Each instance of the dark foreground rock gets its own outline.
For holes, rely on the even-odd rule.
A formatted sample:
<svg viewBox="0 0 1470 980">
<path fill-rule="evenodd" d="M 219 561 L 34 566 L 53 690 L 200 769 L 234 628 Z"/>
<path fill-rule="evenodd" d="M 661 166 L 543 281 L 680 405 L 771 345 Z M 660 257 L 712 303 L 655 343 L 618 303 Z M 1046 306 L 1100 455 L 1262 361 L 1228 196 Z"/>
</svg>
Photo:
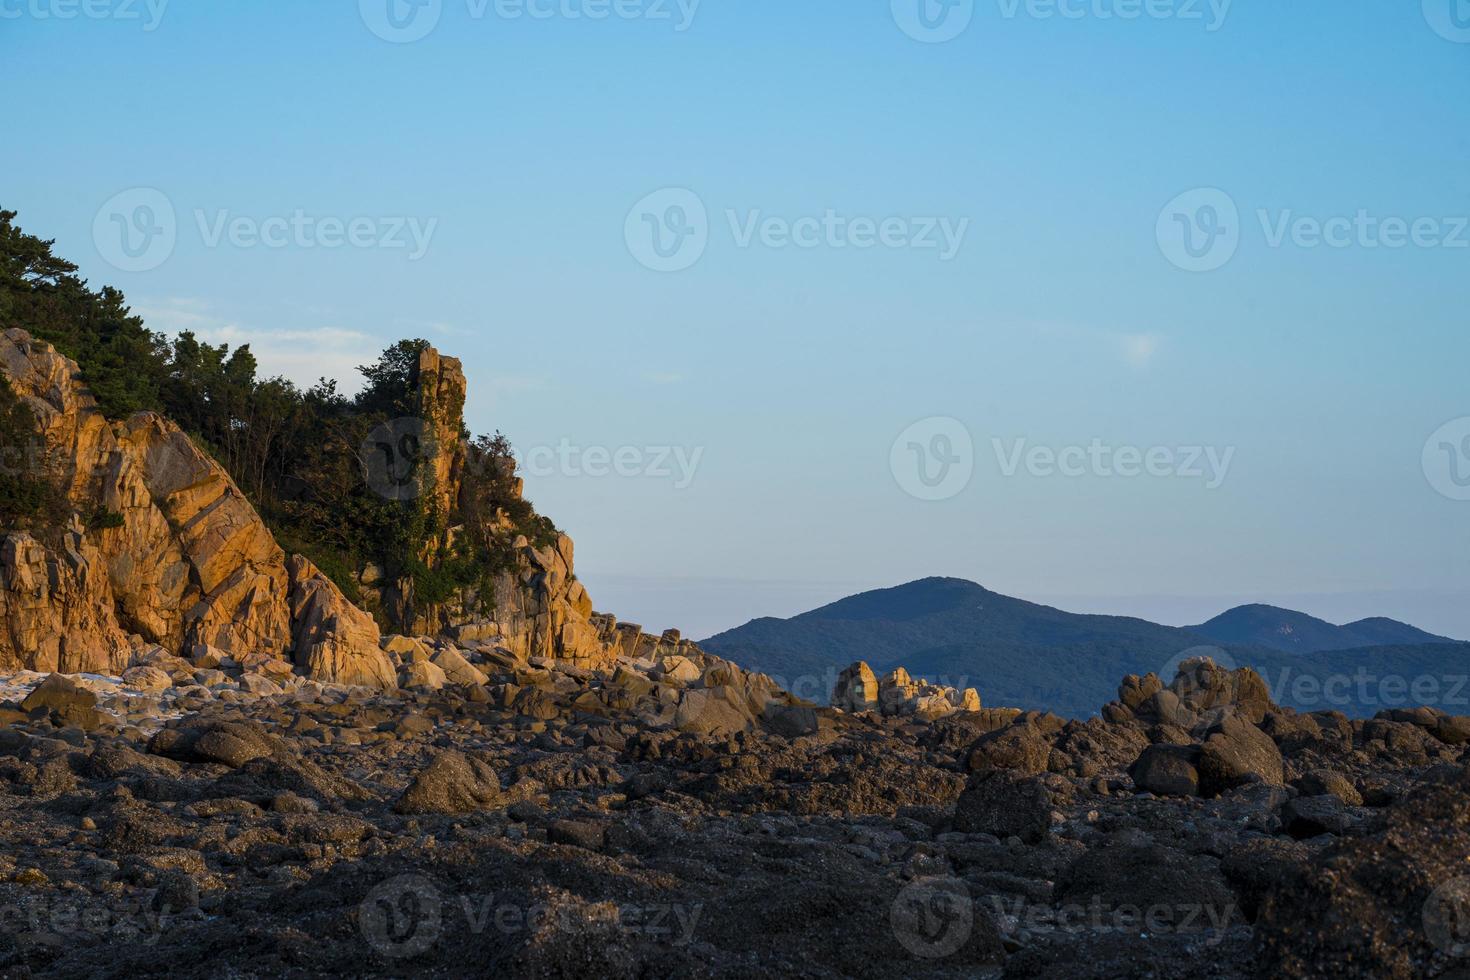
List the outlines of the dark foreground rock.
<svg viewBox="0 0 1470 980">
<path fill-rule="evenodd" d="M 952 712 L 931 723 L 912 715 L 802 708 L 772 712 L 769 727 L 730 731 L 727 724 L 651 717 L 641 698 L 618 694 L 639 680 L 550 664 L 498 666 L 479 660 L 486 680 L 399 694 L 311 686 L 264 695 L 191 689 L 175 699 L 183 715 L 149 720 L 143 701 L 88 727 L 69 720 L 68 705 L 100 710 L 58 682 L 0 728 L 0 975 L 23 977 L 277 977 L 460 975 L 654 977 L 1182 977 L 1456 976 L 1470 961 L 1459 912 L 1470 909 L 1470 777 L 1459 723 L 1431 711 L 1363 721 L 1282 711 L 1248 677 L 1192 664 L 1181 685 L 1133 677 L 1104 717 L 1081 721 L 987 709 Z"/>
</svg>

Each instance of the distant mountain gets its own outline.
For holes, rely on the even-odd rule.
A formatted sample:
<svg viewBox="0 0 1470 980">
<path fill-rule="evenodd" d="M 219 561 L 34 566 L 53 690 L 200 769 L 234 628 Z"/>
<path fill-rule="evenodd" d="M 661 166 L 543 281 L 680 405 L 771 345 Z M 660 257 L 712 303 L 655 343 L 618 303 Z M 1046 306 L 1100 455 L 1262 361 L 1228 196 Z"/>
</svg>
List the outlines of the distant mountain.
<svg viewBox="0 0 1470 980">
<path fill-rule="evenodd" d="M 1451 638 L 1435 635 L 1408 624 L 1382 617 L 1373 617 L 1347 624 L 1342 628 L 1355 636 L 1368 641 L 1366 645 L 1409 645 L 1451 643 L 1460 642 Z"/>
<path fill-rule="evenodd" d="M 932 578 L 856 595 L 790 619 L 761 618 L 701 642 L 710 652 L 780 678 L 793 692 L 825 701 L 838 670 L 859 659 L 880 670 L 904 665 L 914 675 L 957 687 L 976 686 L 988 704 L 1043 708 L 1086 716 L 1114 697 L 1118 681 L 1127 674 L 1162 670 L 1176 654 L 1203 643 L 1194 633 L 1133 618 L 1074 614 L 995 593 L 973 582 L 950 578 Z"/>
<path fill-rule="evenodd" d="M 1256 667 L 1263 674 L 1279 702 L 1308 710 L 1332 708 L 1357 716 L 1408 704 L 1392 687 L 1385 696 L 1354 684 L 1329 688 L 1331 700 L 1321 693 L 1323 680 L 1366 671 L 1373 678 L 1437 676 L 1445 698 L 1453 688 L 1470 698 L 1470 685 L 1458 685 L 1455 678 L 1470 671 L 1470 648 L 1391 620 L 1371 619 L 1340 628 L 1300 613 L 1266 607 L 1242 607 L 1194 629 L 1169 627 L 1134 618 L 1075 614 L 995 593 L 973 582 L 950 578 L 932 578 L 849 597 L 789 619 L 761 618 L 701 642 L 706 650 L 772 676 L 797 694 L 825 703 L 840 669 L 861 659 L 881 673 L 903 665 L 912 675 L 959 688 L 975 686 L 986 705 L 1043 709 L 1074 717 L 1089 717 L 1115 697 L 1118 683 L 1126 674 L 1155 672 L 1169 678 L 1181 657 L 1204 652 L 1227 664 Z M 1444 703 L 1452 714 L 1470 714 L 1470 706 Z M 1316 686 L 1300 683 L 1307 674 L 1317 679 Z"/>
<path fill-rule="evenodd" d="M 1451 643 L 1456 641 L 1386 618 L 1371 618 L 1339 626 L 1297 611 L 1256 604 L 1234 608 L 1201 625 L 1189 629 L 1214 643 L 1264 647 L 1285 652 L 1307 653 L 1364 648 L 1373 646 Z"/>
</svg>

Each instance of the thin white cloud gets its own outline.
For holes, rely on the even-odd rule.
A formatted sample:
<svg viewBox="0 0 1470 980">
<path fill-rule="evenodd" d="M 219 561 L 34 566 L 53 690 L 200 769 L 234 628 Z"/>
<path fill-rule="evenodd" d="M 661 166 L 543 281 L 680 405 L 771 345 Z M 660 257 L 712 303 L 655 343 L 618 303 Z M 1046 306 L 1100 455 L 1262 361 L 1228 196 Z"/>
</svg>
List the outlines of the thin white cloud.
<svg viewBox="0 0 1470 980">
<path fill-rule="evenodd" d="M 305 328 L 267 329 L 246 328 L 231 320 L 213 314 L 206 303 L 188 298 L 170 298 L 162 301 L 141 303 L 133 308 L 151 329 L 170 336 L 189 329 L 202 341 L 214 344 L 227 344 L 232 348 L 248 344 L 258 363 L 258 377 L 283 376 L 303 387 L 312 385 L 322 377 L 335 379 L 341 391 L 351 393 L 361 387 L 362 379 L 356 366 L 372 361 L 384 345 L 380 340 L 360 331 L 332 326 Z"/>
<path fill-rule="evenodd" d="M 1126 362 L 1131 366 L 1138 369 L 1145 369 L 1149 367 L 1159 350 L 1162 338 L 1151 334 L 1125 334 L 1115 338 Z"/>
<path fill-rule="evenodd" d="M 677 372 L 649 372 L 644 375 L 645 380 L 653 384 L 660 385 L 670 385 L 682 383 L 684 379 L 683 375 Z"/>
<path fill-rule="evenodd" d="M 1053 322 L 1030 322 L 1016 325 L 1047 337 L 1058 337 L 1076 344 L 1102 344 L 1113 349 L 1126 365 L 1137 370 L 1145 370 L 1151 366 L 1163 344 L 1163 337 L 1153 333 L 1126 333 L 1105 328 Z"/>
</svg>

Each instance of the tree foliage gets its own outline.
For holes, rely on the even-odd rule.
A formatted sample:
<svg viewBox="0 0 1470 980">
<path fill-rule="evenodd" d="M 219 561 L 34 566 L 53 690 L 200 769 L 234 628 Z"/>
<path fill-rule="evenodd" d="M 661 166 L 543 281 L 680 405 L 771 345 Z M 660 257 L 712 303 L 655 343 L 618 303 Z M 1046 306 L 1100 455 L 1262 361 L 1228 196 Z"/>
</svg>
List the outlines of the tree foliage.
<svg viewBox="0 0 1470 980">
<path fill-rule="evenodd" d="M 53 255 L 52 243 L 26 234 L 14 223 L 15 212 L 0 210 L 0 328 L 21 327 L 73 359 L 105 414 L 117 419 L 145 409 L 168 415 L 231 474 L 287 550 L 305 554 L 355 599 L 355 574 L 371 563 L 405 586 L 411 604 L 440 604 L 459 594 L 490 596 L 492 576 L 513 564 L 512 540 L 521 533 L 540 546 L 555 538 L 556 529 L 519 498 L 509 444 L 499 433 L 467 443 L 468 471 L 453 513 L 436 513 L 427 494 L 397 501 L 376 493 L 365 477 L 364 447 L 378 425 L 418 414 L 417 367 L 424 339 L 400 340 L 360 370 L 366 382 L 356 397 L 345 397 L 328 378 L 305 390 L 281 377 L 259 379 L 257 361 L 249 346 L 212 345 L 188 331 L 169 339 L 148 329 L 114 288 L 90 289 L 73 264 Z M 65 520 L 65 507 L 40 472 L 0 472 L 0 524 Z M 7 386 L 0 389 L 0 449 L 23 446 L 34 437 L 34 420 Z M 112 526 L 116 515 L 84 515 L 91 526 Z"/>
</svg>

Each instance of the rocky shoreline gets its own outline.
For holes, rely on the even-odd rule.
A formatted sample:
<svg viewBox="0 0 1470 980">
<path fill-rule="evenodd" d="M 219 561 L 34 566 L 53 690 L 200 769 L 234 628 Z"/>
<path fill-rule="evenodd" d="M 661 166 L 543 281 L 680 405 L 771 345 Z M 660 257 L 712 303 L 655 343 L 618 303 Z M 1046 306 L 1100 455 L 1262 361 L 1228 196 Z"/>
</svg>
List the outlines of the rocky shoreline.
<svg viewBox="0 0 1470 980">
<path fill-rule="evenodd" d="M 0 534 L 0 975 L 11 977 L 545 976 L 666 977 L 1400 977 L 1467 976 L 1470 911 L 1470 720 L 1427 709 L 1387 711 L 1370 720 L 1280 708 L 1256 673 L 1188 659 L 1173 678 L 1127 676 L 1098 716 L 1080 720 L 982 703 L 982 695 L 856 662 L 838 675 L 830 707 L 818 707 L 670 632 L 655 636 L 599 612 L 574 573 L 572 540 L 532 510 L 504 457 L 494 455 L 495 495 L 475 494 L 463 424 L 465 380 L 458 362 L 423 344 L 403 366 L 405 418 L 386 420 L 361 455 L 397 446 L 404 422 L 428 449 L 413 462 L 424 533 L 394 573 L 361 556 L 323 568 L 284 549 L 229 473 L 176 424 L 151 411 L 107 420 L 73 361 L 21 329 L 0 331 L 0 374 L 36 422 L 32 470 L 52 481 L 65 519 Z M 494 563 L 452 588 L 428 589 L 470 531 L 495 538 Z"/>
<path fill-rule="evenodd" d="M 26 676 L 8 682 L 0 732 L 0 969 L 8 976 L 192 976 L 464 975 L 467 971 L 546 976 L 985 976 L 1026 977 L 1453 976 L 1463 963 L 1457 913 L 1470 894 L 1470 779 L 1462 764 L 1467 723 L 1422 710 L 1366 721 L 1277 709 L 1253 674 L 1190 661 L 1171 684 L 1131 676 L 1101 716 L 1082 721 L 998 709 L 952 710 L 930 721 L 911 711 L 846 711 L 802 705 L 733 666 L 688 648 L 592 670 L 485 646 L 390 637 L 382 652 L 420 682 L 394 692 L 287 677 L 267 681 L 226 656 L 210 666 L 154 658 L 118 679 Z"/>
</svg>

